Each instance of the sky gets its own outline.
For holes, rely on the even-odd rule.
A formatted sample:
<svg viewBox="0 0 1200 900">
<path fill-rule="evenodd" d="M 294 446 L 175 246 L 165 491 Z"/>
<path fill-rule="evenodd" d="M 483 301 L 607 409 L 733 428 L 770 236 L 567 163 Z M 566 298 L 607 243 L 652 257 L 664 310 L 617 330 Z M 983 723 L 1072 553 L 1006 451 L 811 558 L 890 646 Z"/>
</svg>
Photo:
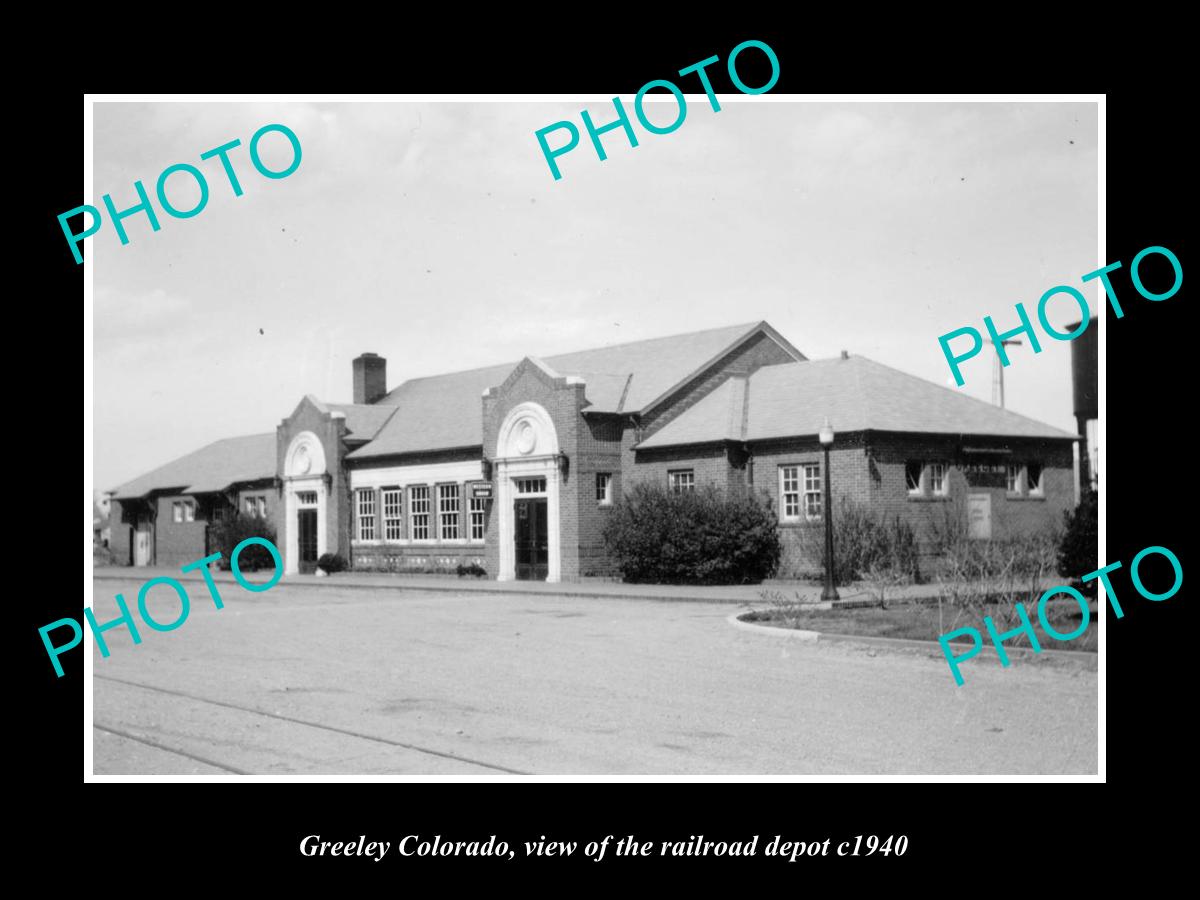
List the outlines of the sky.
<svg viewBox="0 0 1200 900">
<path fill-rule="evenodd" d="M 1022 301 L 1035 322 L 1038 298 L 1055 285 L 1072 285 L 1102 309 L 1097 280 L 1083 286 L 1081 276 L 1111 261 L 1097 258 L 1097 112 L 1095 103 L 819 103 L 723 96 L 717 113 L 702 95 L 690 96 L 683 126 L 669 135 L 651 135 L 633 120 L 640 145 L 631 148 L 620 128 L 602 136 L 609 159 L 599 161 L 580 122 L 584 108 L 599 126 L 615 117 L 611 101 L 417 103 L 97 103 L 94 108 L 94 206 L 110 193 L 118 211 L 136 204 L 136 179 L 152 196 L 159 173 L 174 163 L 192 163 L 204 172 L 211 192 L 207 206 L 191 219 L 172 219 L 154 202 L 162 229 L 154 233 L 143 213 L 124 219 L 130 242 L 122 247 L 109 220 L 85 243 L 94 285 L 94 484 L 106 490 L 222 437 L 273 431 L 309 392 L 330 403 L 351 401 L 351 359 L 367 350 L 387 357 L 389 389 L 406 379 L 765 319 L 810 359 L 848 352 L 954 387 L 937 337 L 991 315 L 1001 330 L 1019 325 L 1015 304 Z M 1073 432 L 1069 345 L 1039 334 L 1043 351 L 1013 347 L 1004 385 L 1008 409 Z M 271 122 L 289 126 L 300 139 L 303 160 L 287 178 L 266 179 L 253 168 L 247 150 L 252 134 Z M 573 120 L 582 133 L 580 146 L 557 159 L 563 178 L 554 180 L 534 136 L 538 128 Z M 963 392 L 990 402 L 994 357 L 988 350 L 963 365 Z M 237 138 L 243 143 L 229 154 L 245 194 L 235 197 L 217 159 L 202 162 L 199 154 Z M 259 145 L 265 166 L 279 171 L 292 160 L 287 139 L 273 132 Z M 187 175 L 172 175 L 167 196 L 180 210 L 194 206 L 199 190 Z M 1060 330 L 1080 317 L 1077 305 L 1060 296 L 1048 306 L 1049 321 Z M 671 99 L 646 105 L 651 120 L 666 125 L 677 112 Z"/>
</svg>

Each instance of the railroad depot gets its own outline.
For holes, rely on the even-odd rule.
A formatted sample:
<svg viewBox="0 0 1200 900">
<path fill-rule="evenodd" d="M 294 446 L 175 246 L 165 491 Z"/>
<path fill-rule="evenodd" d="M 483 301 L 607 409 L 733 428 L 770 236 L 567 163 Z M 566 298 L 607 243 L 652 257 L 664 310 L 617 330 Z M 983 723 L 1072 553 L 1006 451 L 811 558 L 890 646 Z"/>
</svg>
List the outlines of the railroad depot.
<svg viewBox="0 0 1200 900">
<path fill-rule="evenodd" d="M 1078 436 L 856 355 L 810 361 L 767 323 L 760 322 L 408 380 L 388 390 L 386 359 L 366 352 L 352 362 L 352 403 L 328 402 L 306 395 L 273 432 L 221 439 L 121 486 L 112 493 L 110 546 L 120 564 L 180 566 L 208 554 L 211 526 L 239 511 L 270 520 L 288 573 L 310 573 L 324 553 L 340 553 L 357 570 L 435 572 L 476 564 L 492 579 L 572 580 L 616 574 L 601 537 L 606 519 L 632 484 L 645 481 L 683 492 L 707 486 L 765 496 L 776 510 L 784 546 L 783 578 L 814 568 L 800 531 L 824 514 L 823 452 L 817 434 L 827 420 L 835 431 L 829 465 L 835 514 L 844 497 L 913 523 L 920 539 L 935 517 L 956 516 L 975 538 L 1014 537 L 1060 521 L 1077 496 L 1073 446 Z"/>
</svg>

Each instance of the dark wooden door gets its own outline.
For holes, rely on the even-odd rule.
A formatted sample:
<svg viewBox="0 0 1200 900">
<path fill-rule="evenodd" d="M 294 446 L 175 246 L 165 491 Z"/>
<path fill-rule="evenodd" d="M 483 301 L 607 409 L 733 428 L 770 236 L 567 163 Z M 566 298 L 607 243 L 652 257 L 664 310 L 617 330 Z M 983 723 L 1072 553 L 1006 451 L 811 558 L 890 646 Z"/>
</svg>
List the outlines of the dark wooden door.
<svg viewBox="0 0 1200 900">
<path fill-rule="evenodd" d="M 318 557 L 317 522 L 317 509 L 302 509 L 297 512 L 298 519 L 299 571 L 303 574 L 309 574 L 315 571 Z"/>
<path fill-rule="evenodd" d="M 547 499 L 519 499 L 515 501 L 515 539 L 516 579 L 521 580 L 546 580 L 548 576 L 548 538 Z"/>
</svg>

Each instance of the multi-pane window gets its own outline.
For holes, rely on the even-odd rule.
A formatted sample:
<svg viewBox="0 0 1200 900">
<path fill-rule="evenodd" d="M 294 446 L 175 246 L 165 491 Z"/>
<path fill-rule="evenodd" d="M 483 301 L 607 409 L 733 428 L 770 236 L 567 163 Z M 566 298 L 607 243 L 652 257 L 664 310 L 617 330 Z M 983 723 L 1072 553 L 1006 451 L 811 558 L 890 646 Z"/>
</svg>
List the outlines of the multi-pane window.
<svg viewBox="0 0 1200 900">
<path fill-rule="evenodd" d="M 219 505 L 214 505 L 211 511 L 211 522 L 223 522 L 225 519 L 225 515 L 226 511 L 224 506 L 217 504 Z"/>
<path fill-rule="evenodd" d="M 820 468 L 819 464 L 805 464 L 803 468 L 804 506 L 805 516 L 810 519 L 819 517 L 822 511 L 821 504 L 822 495 L 821 491 Z"/>
<path fill-rule="evenodd" d="M 909 496 L 920 497 L 929 494 L 936 496 L 947 496 L 949 492 L 949 464 L 942 462 L 927 463 L 919 461 L 907 461 L 905 465 L 905 472 L 906 490 Z"/>
<path fill-rule="evenodd" d="M 545 493 L 547 489 L 546 477 L 535 477 L 533 478 L 520 478 L 516 479 L 516 490 L 518 494 L 524 494 Z"/>
<path fill-rule="evenodd" d="M 611 505 L 612 501 L 611 493 L 612 487 L 612 473 L 596 473 L 596 496 L 597 502 L 601 505 Z"/>
<path fill-rule="evenodd" d="M 469 509 L 470 517 L 470 541 L 483 541 L 485 537 L 487 499 L 483 498 L 471 497 Z"/>
<path fill-rule="evenodd" d="M 673 492 L 680 493 L 686 491 L 694 491 L 695 485 L 694 470 L 690 469 L 683 470 L 672 470 L 668 471 L 668 480 L 669 490 Z"/>
<path fill-rule="evenodd" d="M 410 490 L 410 531 L 411 539 L 415 541 L 428 541 L 430 537 L 430 526 L 429 522 L 430 506 L 429 486 L 413 486 Z"/>
<path fill-rule="evenodd" d="M 356 508 L 357 540 L 372 540 L 376 539 L 375 506 L 375 489 L 361 489 L 356 492 L 357 498 Z"/>
<path fill-rule="evenodd" d="M 382 490 L 382 499 L 384 523 L 384 539 L 390 541 L 400 540 L 402 536 L 402 488 L 387 488 Z"/>
<path fill-rule="evenodd" d="M 780 507 L 783 520 L 788 521 L 796 521 L 801 518 L 800 466 L 794 465 L 780 467 L 781 491 Z"/>
<path fill-rule="evenodd" d="M 266 498 L 263 496 L 248 496 L 243 499 L 243 508 L 247 516 L 266 517 Z"/>
<path fill-rule="evenodd" d="M 930 463 L 928 469 L 930 490 L 935 495 L 946 495 L 948 491 L 947 465 L 943 463 Z"/>
<path fill-rule="evenodd" d="M 460 536 L 460 523 L 459 519 L 460 507 L 459 485 L 455 484 L 438 485 L 439 523 L 439 535 L 441 540 L 458 540 Z"/>
<path fill-rule="evenodd" d="M 193 522 L 195 519 L 195 502 L 191 500 L 183 500 L 181 501 L 173 501 L 172 506 L 172 515 L 173 521 L 178 523 L 185 522 Z"/>
<path fill-rule="evenodd" d="M 1021 466 L 1017 464 L 1007 464 L 1007 493 L 1016 494 L 1021 492 Z"/>
<path fill-rule="evenodd" d="M 1027 488 L 1030 495 L 1039 496 L 1043 494 L 1042 469 L 1041 465 L 1037 464 L 1029 464 L 1026 469 L 1027 483 Z"/>
<path fill-rule="evenodd" d="M 923 466 L 921 462 L 917 461 L 908 461 L 905 465 L 905 475 L 907 492 L 911 495 L 920 495 L 923 491 L 922 478 L 923 470 Z"/>
</svg>

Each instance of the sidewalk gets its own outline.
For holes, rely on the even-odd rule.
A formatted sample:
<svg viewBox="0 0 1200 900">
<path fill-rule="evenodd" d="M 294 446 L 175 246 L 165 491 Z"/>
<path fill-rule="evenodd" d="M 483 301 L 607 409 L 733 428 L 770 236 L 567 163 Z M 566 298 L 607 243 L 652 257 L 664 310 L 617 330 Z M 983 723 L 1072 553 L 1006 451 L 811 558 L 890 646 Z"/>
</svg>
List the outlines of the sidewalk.
<svg viewBox="0 0 1200 900">
<path fill-rule="evenodd" d="M 566 596 L 586 598 L 618 598 L 661 601 L 685 601 L 743 605 L 761 608 L 772 603 L 764 594 L 779 600 L 796 600 L 813 609 L 830 609 L 834 604 L 820 602 L 821 583 L 799 581 L 769 581 L 755 585 L 705 586 L 634 584 L 602 580 L 551 583 L 531 581 L 505 582 L 468 577 L 351 572 L 325 577 L 310 575 L 287 575 L 278 583 L 293 586 L 340 589 L 389 589 L 400 591 L 464 593 L 471 592 L 505 595 L 529 595 Z M 95 567 L 93 574 L 95 579 L 141 583 L 155 577 L 170 577 L 183 582 L 203 582 L 202 576 L 196 572 L 184 574 L 177 567 Z M 903 602 L 935 601 L 940 585 L 932 584 L 907 585 L 888 590 L 889 601 Z M 839 588 L 838 606 L 874 605 L 875 599 L 866 586 L 857 584 Z M 216 582 L 235 583 L 229 571 L 215 571 L 213 577 Z M 249 577 L 256 581 L 266 580 L 260 573 Z M 1042 586 L 1047 588 L 1059 583 L 1052 580 Z"/>
<path fill-rule="evenodd" d="M 723 586 L 642 585 L 598 580 L 552 583 L 528 581 L 505 582 L 469 577 L 346 572 L 326 577 L 311 575 L 285 575 L 278 584 L 293 586 L 332 589 L 388 589 L 407 592 L 488 593 L 500 595 L 529 595 L 566 596 L 586 598 L 618 598 L 663 601 L 686 601 L 757 606 L 763 603 L 762 592 L 771 589 L 787 590 L 811 587 L 801 583 Z M 203 577 L 198 572 L 182 573 L 177 567 L 95 567 L 93 577 L 98 580 L 141 584 L 154 577 L 170 577 L 182 582 L 203 582 Z M 216 571 L 212 574 L 217 583 L 234 583 L 232 572 Z M 254 581 L 265 581 L 264 573 L 248 575 Z"/>
</svg>

